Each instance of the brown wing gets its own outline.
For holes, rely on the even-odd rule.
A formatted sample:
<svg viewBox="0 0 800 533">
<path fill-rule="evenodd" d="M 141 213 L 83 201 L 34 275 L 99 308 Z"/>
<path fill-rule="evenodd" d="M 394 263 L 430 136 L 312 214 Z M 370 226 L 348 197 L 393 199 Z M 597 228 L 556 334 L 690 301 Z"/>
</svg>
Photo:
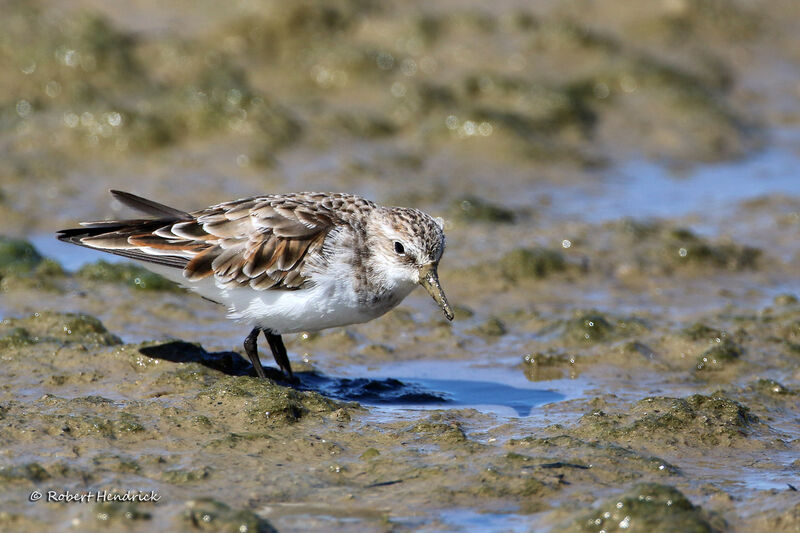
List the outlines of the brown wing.
<svg viewBox="0 0 800 533">
<path fill-rule="evenodd" d="M 84 228 L 60 231 L 59 239 L 140 260 L 183 269 L 187 280 L 199 280 L 213 275 L 216 279 L 234 286 L 250 286 L 256 289 L 299 289 L 308 281 L 304 271 L 306 259 L 321 252 L 325 237 L 340 219 L 335 213 L 342 203 L 350 204 L 349 195 L 333 195 L 318 193 L 256 197 L 230 202 L 192 213 L 186 213 L 125 193 L 122 199 L 128 205 L 165 217 L 155 220 L 108 221 L 85 224 Z M 366 205 L 371 203 L 353 196 Z"/>
</svg>

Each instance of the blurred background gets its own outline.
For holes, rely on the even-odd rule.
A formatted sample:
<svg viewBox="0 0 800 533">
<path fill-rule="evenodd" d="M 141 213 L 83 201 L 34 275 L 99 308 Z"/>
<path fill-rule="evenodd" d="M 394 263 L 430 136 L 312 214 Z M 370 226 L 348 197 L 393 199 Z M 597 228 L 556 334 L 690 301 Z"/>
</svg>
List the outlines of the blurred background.
<svg viewBox="0 0 800 533">
<path fill-rule="evenodd" d="M 72 0 L 68 2 L 4 1 L 0 50 L 2 66 L 2 211 L 7 233 L 22 235 L 86 217 L 110 214 L 106 189 L 119 186 L 190 209 L 249 194 L 303 190 L 341 190 L 362 193 L 382 202 L 406 203 L 441 212 L 470 196 L 549 215 L 548 203 L 556 195 L 556 213 L 585 214 L 597 199 L 614 215 L 663 213 L 734 195 L 735 199 L 795 185 L 787 176 L 734 175 L 719 171 L 712 186 L 695 191 L 692 168 L 717 161 L 740 161 L 768 149 L 778 140 L 795 141 L 798 116 L 798 51 L 796 3 L 666 0 L 638 7 L 612 0 L 557 2 L 496 1 L 490 8 L 479 2 L 378 2 L 363 0 L 322 2 L 214 1 L 160 3 L 140 0 L 123 5 Z M 605 205 L 621 193 L 629 204 Z"/>
<path fill-rule="evenodd" d="M 561 0 L 557 1 L 197 0 L 107 2 L 99 0 L 2 0 L 0 8 L 0 353 L 6 363 L 0 420 L 9 412 L 52 436 L 33 453 L 25 434 L 8 429 L 0 477 L 41 485 L 33 470 L 5 470 L 35 463 L 56 482 L 157 486 L 171 502 L 154 516 L 169 525 L 188 498 L 209 493 L 287 528 L 487 528 L 583 530 L 583 514 L 601 497 L 630 490 L 634 481 L 666 483 L 691 499 L 680 524 L 720 529 L 796 531 L 799 514 L 785 487 L 797 479 L 800 322 L 800 4 L 795 0 Z M 123 261 L 55 241 L 52 234 L 79 221 L 132 216 L 107 194 L 114 187 L 188 210 L 250 195 L 308 190 L 351 192 L 382 203 L 417 207 L 445 219 L 449 245 L 439 272 L 458 319 L 447 325 L 426 294 L 414 294 L 396 311 L 374 323 L 288 339 L 287 347 L 309 388 L 370 407 L 352 426 L 279 426 L 299 450 L 294 458 L 277 458 L 250 442 L 219 450 L 206 440 L 260 429 L 264 420 L 220 416 L 195 397 L 200 386 L 226 401 L 214 353 L 238 349 L 245 331 L 225 320 L 223 311 Z M 73 457 L 49 427 L 77 413 L 114 418 L 122 408 L 143 426 L 135 439 L 114 428 L 103 446 L 140 466 L 128 470 L 88 449 Z M 133 347 L 176 339 L 197 343 L 157 366 Z M 66 509 L 28 508 L 19 488 L 5 492 L 17 513 L 56 524 Z M 143 438 L 181 437 L 185 444 L 158 450 L 163 464 L 142 452 Z M 562 478 L 537 474 L 520 454 L 545 457 Z M 322 454 L 308 442 L 315 430 L 340 447 Z M 169 422 L 201 409 L 210 425 Z M 387 444 L 402 440 L 439 454 L 415 453 Z M 310 501 L 320 506 L 299 518 L 291 505 Z M 362 454 L 368 446 L 384 458 L 369 464 Z M 88 398 L 100 394 L 117 402 L 113 408 Z M 73 311 L 91 315 L 89 323 L 75 322 Z M 407 476 L 409 465 L 435 474 Z M 94 523 L 74 506 L 68 516 Z M 184 469 L 178 477 L 162 475 L 163 468 Z M 59 404 L 45 395 L 83 400 Z M 549 438 L 563 435 L 556 453 Z M 197 454 L 197 442 L 216 451 Z"/>
</svg>

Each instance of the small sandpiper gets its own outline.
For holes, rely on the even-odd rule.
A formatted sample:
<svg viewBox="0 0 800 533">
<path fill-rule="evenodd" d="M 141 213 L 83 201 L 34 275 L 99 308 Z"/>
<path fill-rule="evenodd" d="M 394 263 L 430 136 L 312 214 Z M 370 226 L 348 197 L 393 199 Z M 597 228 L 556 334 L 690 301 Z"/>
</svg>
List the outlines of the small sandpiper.
<svg viewBox="0 0 800 533">
<path fill-rule="evenodd" d="M 309 332 L 370 321 L 394 308 L 418 285 L 424 286 L 450 321 L 454 316 L 438 280 L 437 268 L 446 245 L 442 222 L 414 208 L 380 206 L 355 194 L 310 192 L 257 196 L 231 201 L 188 213 L 126 192 L 111 190 L 111 194 L 122 203 L 154 218 L 83 222 L 80 228 L 62 230 L 56 235 L 60 240 L 123 256 L 228 308 L 228 317 L 252 328 L 243 345 L 258 377 L 266 377 L 257 352 L 257 336 L 263 331 L 279 368 L 293 381 L 293 373 L 281 335 L 286 333 Z"/>
</svg>

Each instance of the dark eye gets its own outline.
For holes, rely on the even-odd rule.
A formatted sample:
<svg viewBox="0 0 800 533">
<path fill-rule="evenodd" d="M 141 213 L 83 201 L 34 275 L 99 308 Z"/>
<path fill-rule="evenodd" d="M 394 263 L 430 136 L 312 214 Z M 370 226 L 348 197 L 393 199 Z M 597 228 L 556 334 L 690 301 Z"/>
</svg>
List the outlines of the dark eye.
<svg viewBox="0 0 800 533">
<path fill-rule="evenodd" d="M 394 251 L 399 255 L 403 255 L 405 254 L 405 250 L 404 245 L 400 242 L 395 240 L 394 245 Z"/>
</svg>

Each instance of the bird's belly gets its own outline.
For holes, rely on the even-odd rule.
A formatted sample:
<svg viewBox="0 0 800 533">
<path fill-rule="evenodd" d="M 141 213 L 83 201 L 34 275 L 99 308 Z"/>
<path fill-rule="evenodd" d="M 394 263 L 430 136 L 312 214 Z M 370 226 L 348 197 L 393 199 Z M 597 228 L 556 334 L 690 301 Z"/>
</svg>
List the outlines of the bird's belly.
<svg viewBox="0 0 800 533">
<path fill-rule="evenodd" d="M 365 322 L 382 315 L 397 305 L 408 293 L 396 295 L 371 305 L 365 305 L 352 291 L 344 290 L 340 287 L 326 287 L 322 285 L 317 285 L 310 288 L 291 291 L 278 290 L 255 291 L 248 288 L 234 288 L 223 293 L 223 300 L 229 307 L 230 318 L 267 329 L 277 334 L 313 331 Z"/>
<path fill-rule="evenodd" d="M 228 287 L 219 284 L 211 277 L 196 281 L 187 281 L 179 270 L 146 263 L 146 267 L 184 286 L 208 299 L 228 307 L 228 317 L 251 326 L 258 326 L 278 334 L 320 330 L 366 322 L 384 314 L 400 303 L 413 289 L 416 285 L 397 287 L 389 294 L 368 304 L 364 304 L 351 282 L 331 276 L 318 278 L 318 282 L 309 288 L 296 290 L 256 290 L 249 287 Z"/>
</svg>

